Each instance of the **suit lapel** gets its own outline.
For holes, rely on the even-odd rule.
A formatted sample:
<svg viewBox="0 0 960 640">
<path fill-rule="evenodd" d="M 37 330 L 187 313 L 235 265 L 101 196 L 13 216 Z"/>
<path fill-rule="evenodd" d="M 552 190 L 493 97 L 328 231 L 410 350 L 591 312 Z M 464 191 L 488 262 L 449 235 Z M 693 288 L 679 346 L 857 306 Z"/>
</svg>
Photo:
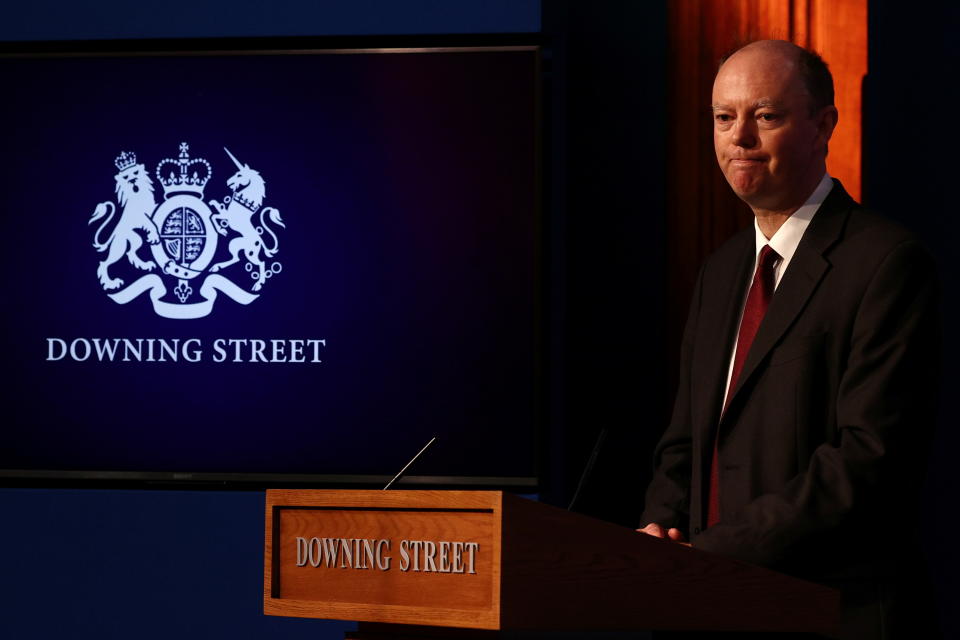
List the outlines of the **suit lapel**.
<svg viewBox="0 0 960 640">
<path fill-rule="evenodd" d="M 755 245 L 754 232 L 752 226 L 732 252 L 733 258 L 718 266 L 717 273 L 711 278 L 712 283 L 721 283 L 703 291 L 705 298 L 701 314 L 707 320 L 706 337 L 701 343 L 705 345 L 703 380 L 709 382 L 698 386 L 700 400 L 695 404 L 699 409 L 695 418 L 704 443 L 712 441 L 714 429 L 719 422 L 733 342 L 737 331 L 744 298 L 751 278 L 755 260 Z"/>
<path fill-rule="evenodd" d="M 838 181 L 834 180 L 835 185 L 811 222 L 800 243 L 772 299 L 767 312 L 757 332 L 730 400 L 731 405 L 735 402 L 742 389 L 768 354 L 799 315 L 830 266 L 822 254 L 840 238 L 849 210 L 855 204 Z"/>
</svg>

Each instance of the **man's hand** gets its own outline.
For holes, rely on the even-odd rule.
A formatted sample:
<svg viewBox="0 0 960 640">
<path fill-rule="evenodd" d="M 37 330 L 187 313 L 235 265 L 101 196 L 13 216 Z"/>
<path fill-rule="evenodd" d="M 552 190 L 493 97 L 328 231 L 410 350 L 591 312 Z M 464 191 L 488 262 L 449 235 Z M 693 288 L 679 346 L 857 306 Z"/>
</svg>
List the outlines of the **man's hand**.
<svg viewBox="0 0 960 640">
<path fill-rule="evenodd" d="M 685 541 L 682 532 L 676 528 L 671 528 L 665 531 L 663 527 L 656 523 L 651 523 L 636 531 L 659 538 L 665 538 L 691 547 L 691 545 Z"/>
</svg>

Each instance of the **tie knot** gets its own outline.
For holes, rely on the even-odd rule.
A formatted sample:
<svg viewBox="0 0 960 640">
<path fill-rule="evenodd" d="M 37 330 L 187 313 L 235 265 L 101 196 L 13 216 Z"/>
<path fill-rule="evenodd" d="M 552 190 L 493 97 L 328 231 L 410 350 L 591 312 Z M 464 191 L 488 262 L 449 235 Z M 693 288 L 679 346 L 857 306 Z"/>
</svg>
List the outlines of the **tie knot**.
<svg viewBox="0 0 960 640">
<path fill-rule="evenodd" d="M 758 259 L 758 271 L 769 271 L 780 257 L 769 245 L 765 245 L 761 250 Z"/>
</svg>

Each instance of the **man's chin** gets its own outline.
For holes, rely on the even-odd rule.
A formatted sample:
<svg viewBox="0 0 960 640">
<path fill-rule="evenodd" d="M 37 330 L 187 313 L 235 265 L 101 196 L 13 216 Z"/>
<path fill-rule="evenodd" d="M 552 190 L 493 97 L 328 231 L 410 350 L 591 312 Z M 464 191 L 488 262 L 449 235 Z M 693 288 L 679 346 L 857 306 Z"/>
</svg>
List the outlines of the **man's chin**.
<svg viewBox="0 0 960 640">
<path fill-rule="evenodd" d="M 752 190 L 743 192 L 733 189 L 738 198 L 750 207 L 755 213 L 758 211 L 781 211 L 784 207 L 781 201 L 767 193 L 757 190 Z"/>
<path fill-rule="evenodd" d="M 754 202 L 764 199 L 761 186 L 756 180 L 744 180 L 737 177 L 733 179 L 728 179 L 728 183 L 735 194 L 739 198 L 752 206 Z"/>
</svg>

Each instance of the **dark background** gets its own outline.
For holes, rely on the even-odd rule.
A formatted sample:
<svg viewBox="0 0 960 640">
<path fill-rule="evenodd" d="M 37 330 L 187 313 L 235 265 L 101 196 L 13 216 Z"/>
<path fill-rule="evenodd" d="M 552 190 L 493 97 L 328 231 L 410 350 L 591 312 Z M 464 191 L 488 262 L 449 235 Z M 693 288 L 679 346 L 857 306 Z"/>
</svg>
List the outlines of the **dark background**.
<svg viewBox="0 0 960 640">
<path fill-rule="evenodd" d="M 181 36 L 258 35 L 535 33 L 548 43 L 544 100 L 545 211 L 549 214 L 549 371 L 548 438 L 542 498 L 559 505 L 569 500 L 600 429 L 610 430 L 579 508 L 624 524 L 633 524 L 641 509 L 652 444 L 663 429 L 672 388 L 664 372 L 672 355 L 662 347 L 667 265 L 661 247 L 665 228 L 666 16 L 666 3 L 549 1 L 455 2 L 369 0 L 355 2 L 206 5 L 185 18 L 174 10 L 106 2 L 87 14 L 82 6 L 52 1 L 4 10 L 0 37 L 7 40 Z M 266 618 L 261 614 L 262 492 L 231 492 L 5 489 L 0 496 L 7 517 L 0 543 L 7 550 L 0 628 L 12 637 L 192 637 L 228 635 L 239 638 L 337 637 L 342 627 L 328 622 Z M 918 230 L 943 265 L 946 363 L 960 355 L 955 334 L 958 271 L 950 240 L 957 237 L 956 205 L 946 197 L 958 165 L 954 123 L 957 15 L 952 6 L 933 14 L 915 3 L 870 1 L 870 76 L 865 84 L 864 200 Z M 960 622 L 952 611 L 960 560 L 951 527 L 960 483 L 951 471 L 959 441 L 949 400 L 958 379 L 955 367 L 944 367 L 943 406 L 925 494 L 923 523 L 903 522 L 900 514 L 890 513 L 890 527 L 922 529 L 938 595 L 942 628 L 948 638 L 960 635 Z M 61 611 L 58 619 L 48 615 L 51 603 Z"/>
</svg>

